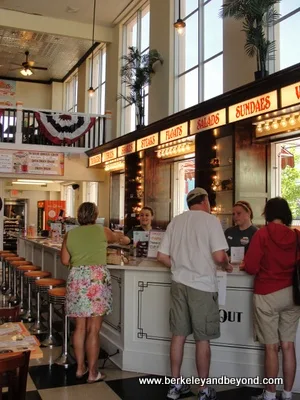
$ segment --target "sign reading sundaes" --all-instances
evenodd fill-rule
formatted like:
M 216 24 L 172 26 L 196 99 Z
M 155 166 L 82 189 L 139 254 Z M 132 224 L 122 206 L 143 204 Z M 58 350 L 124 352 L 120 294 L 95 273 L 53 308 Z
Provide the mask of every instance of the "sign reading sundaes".
M 278 109 L 277 92 L 278 91 L 274 91 L 269 93 L 253 98 L 241 103 L 236 104 L 230 107 L 229 108 L 229 122 L 233 122 L 241 120 L 271 111 Z
M 128 143 L 124 145 L 118 147 L 118 157 L 122 157 L 128 154 L 135 152 L 135 141 Z
M 184 123 L 173 127 L 160 132 L 160 143 L 162 144 L 171 141 L 175 140 L 180 139 L 187 136 L 188 132 L 187 126 L 187 122 Z
M 146 149 L 158 145 L 158 133 L 156 133 L 151 135 L 150 135 L 141 139 L 137 140 L 137 151 L 145 150 Z
M 226 124 L 226 109 L 222 109 L 222 110 L 217 111 L 197 118 L 193 120 L 191 120 L 190 129 L 190 134 L 192 135 L 196 133 L 204 131 L 209 129 L 213 129 L 223 125 Z
M 101 163 L 101 154 L 99 154 L 94 156 L 93 156 L 89 158 L 89 165 L 90 167 Z
M 286 107 L 295 104 L 300 103 L 300 82 L 297 82 L 297 83 L 287 86 L 281 89 L 281 103 L 282 107 Z
M 107 161 L 109 161 L 115 158 L 117 158 L 117 148 L 115 148 L 110 150 L 109 150 L 103 153 L 102 154 L 102 161 L 103 163 Z

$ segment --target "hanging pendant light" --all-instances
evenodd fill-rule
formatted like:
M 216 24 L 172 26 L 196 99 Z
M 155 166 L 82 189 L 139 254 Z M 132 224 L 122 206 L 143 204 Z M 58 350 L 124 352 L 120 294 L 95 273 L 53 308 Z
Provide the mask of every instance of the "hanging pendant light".
M 185 26 L 186 28 L 186 24 L 181 18 L 181 0 L 178 0 L 178 18 L 176 22 L 174 23 L 174 27 L 177 31 L 180 36 L 184 31 Z
M 92 51 L 91 66 L 90 85 L 89 89 L 88 90 L 89 97 L 93 97 L 95 90 L 93 87 L 93 61 L 94 63 L 93 57 L 94 47 L 95 37 L 94 39 L 95 33 L 95 23 L 96 5 L 96 0 L 94 0 L 93 17 L 93 21 L 92 40 Z

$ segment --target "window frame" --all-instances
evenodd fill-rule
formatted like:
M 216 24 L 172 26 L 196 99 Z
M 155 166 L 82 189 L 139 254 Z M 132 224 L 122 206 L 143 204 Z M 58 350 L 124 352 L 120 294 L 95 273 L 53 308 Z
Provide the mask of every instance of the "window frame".
M 105 102 L 106 98 L 105 94 L 106 82 L 106 69 L 107 49 L 105 44 L 101 44 L 93 53 L 88 59 L 88 79 L 90 83 L 91 72 L 92 58 L 93 56 L 93 67 L 95 67 L 95 63 L 98 62 L 97 77 L 98 75 L 97 86 L 94 86 L 95 84 L 94 80 L 95 72 L 93 78 L 93 83 L 94 93 L 93 97 L 89 98 L 88 107 L 89 113 L 103 115 L 105 114 Z M 93 111 L 93 102 L 98 97 L 98 106 L 96 111 Z M 104 68 L 105 74 L 102 73 Z M 104 87 L 104 92 L 102 91 Z
M 122 31 L 122 57 L 128 53 L 128 48 L 134 44 L 128 42 L 128 26 L 136 19 L 137 30 L 136 35 L 136 46 L 141 53 L 142 54 L 150 50 L 150 23 L 149 26 L 149 45 L 145 49 L 141 49 L 142 39 L 142 18 L 149 12 L 149 22 L 150 20 L 150 3 L 146 2 L 124 23 Z M 121 126 L 120 133 L 121 137 L 135 129 L 136 124 L 136 120 L 134 117 L 134 124 L 131 117 L 128 123 L 126 119 L 129 110 L 135 118 L 135 105 L 130 105 L 123 99 L 121 99 L 120 116 Z M 145 93 L 143 97 L 145 105 L 147 100 L 147 106 L 143 107 L 148 110 L 149 100 L 149 90 L 145 90 Z M 126 96 L 127 90 L 126 85 L 121 83 L 121 91 L 122 95 Z M 148 117 L 149 115 L 145 113 L 145 125 L 148 125 Z M 133 128 L 126 129 L 127 125 L 133 126 Z M 134 113 L 132 112 L 134 107 Z
M 222 50 L 205 59 L 204 39 L 205 31 L 205 6 L 212 2 L 214 0 L 198 0 L 198 7 L 182 18 L 187 24 L 190 17 L 197 13 L 198 15 L 198 63 L 195 65 L 182 72 L 179 72 L 180 68 L 179 65 L 180 59 L 184 58 L 186 53 L 180 54 L 180 35 L 174 30 L 175 39 L 174 42 L 174 55 L 175 59 L 174 66 L 174 105 L 173 103 L 174 112 L 179 112 L 189 107 L 180 107 L 180 98 L 179 94 L 180 90 L 180 78 L 187 75 L 198 68 L 198 86 L 197 84 L 198 91 L 198 101 L 195 105 L 210 99 L 205 97 L 205 66 L 210 62 L 220 57 L 223 57 L 224 51 L 222 44 Z M 178 20 L 177 12 L 180 0 L 174 0 L 175 4 L 175 11 L 174 20 Z M 224 93 L 224 88 L 222 84 L 222 90 L 220 94 Z M 223 25 L 223 21 L 221 18 L 220 20 Z M 224 35 L 223 28 L 222 31 Z M 223 67 L 222 72 L 223 74 Z
M 66 111 L 72 113 L 76 113 L 78 109 L 78 70 L 77 70 L 64 82 L 65 86 L 65 102 L 64 107 Z

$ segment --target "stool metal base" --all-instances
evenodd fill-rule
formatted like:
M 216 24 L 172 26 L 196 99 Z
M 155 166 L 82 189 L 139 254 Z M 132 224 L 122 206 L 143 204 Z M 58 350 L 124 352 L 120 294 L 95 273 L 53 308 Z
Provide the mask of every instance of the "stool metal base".
M 29 310 L 24 313 L 26 314 L 21 315 L 21 320 L 25 322 L 32 323 L 36 320 L 35 319 L 32 314 L 31 310 Z
M 62 345 L 62 339 L 60 335 L 58 334 L 52 334 L 47 337 L 41 342 L 41 346 L 46 347 L 57 347 Z
M 41 322 L 36 321 L 29 329 L 30 333 L 35 334 L 40 334 L 47 333 L 48 331 L 47 327 Z
M 62 366 L 67 369 L 68 368 L 72 366 L 77 362 L 75 360 L 70 354 L 66 353 L 62 353 L 54 362 L 54 364 Z

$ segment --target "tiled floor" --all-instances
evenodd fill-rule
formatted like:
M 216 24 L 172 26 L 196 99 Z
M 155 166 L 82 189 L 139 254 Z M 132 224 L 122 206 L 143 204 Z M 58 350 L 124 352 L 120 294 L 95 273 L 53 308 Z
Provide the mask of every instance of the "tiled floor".
M 74 399 L 103 400 L 162 400 L 166 399 L 167 389 L 167 385 L 142 385 L 139 381 L 139 377 L 146 377 L 146 375 L 123 371 L 116 368 L 109 360 L 105 365 L 104 371 L 107 377 L 104 382 L 100 382 L 93 384 L 88 384 L 84 380 L 77 380 L 75 377 L 75 367 L 68 370 L 56 365 L 52 364 L 53 360 L 60 354 L 60 348 L 49 349 L 43 348 L 44 358 L 40 360 L 31 360 L 27 385 L 27 395 L 26 400 L 76 400 Z M 246 388 L 235 388 L 223 386 L 215 388 L 218 392 L 218 400 L 251 400 L 252 397 L 260 393 L 262 389 Z M 191 392 L 181 398 L 187 400 L 197 399 L 197 387 L 192 387 Z M 300 400 L 300 395 L 294 395 L 293 400 Z M 99 360 L 100 368 L 104 360 Z M 147 377 L 153 377 L 148 374 Z

